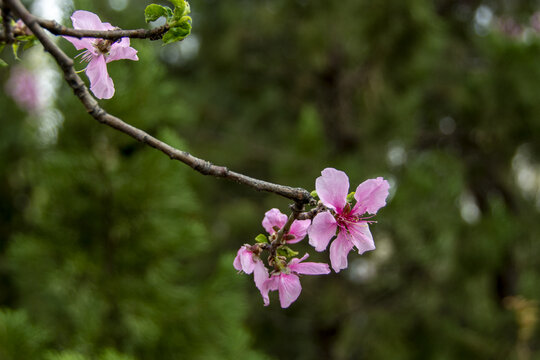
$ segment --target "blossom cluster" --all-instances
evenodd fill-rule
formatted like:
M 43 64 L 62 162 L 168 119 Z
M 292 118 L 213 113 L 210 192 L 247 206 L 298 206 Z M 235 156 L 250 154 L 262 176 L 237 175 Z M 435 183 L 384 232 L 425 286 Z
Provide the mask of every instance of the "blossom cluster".
M 270 236 L 258 235 L 254 245 L 245 244 L 238 251 L 233 264 L 236 270 L 249 274 L 253 273 L 255 285 L 260 292 L 265 306 L 270 305 L 269 292 L 278 290 L 281 308 L 287 308 L 298 298 L 301 292 L 300 275 L 322 275 L 331 273 L 329 265 L 325 263 L 305 262 L 309 255 L 297 258 L 298 253 L 292 250 L 288 245 L 300 242 L 308 235 L 310 244 L 319 252 L 326 250 L 329 244 L 330 263 L 333 270 L 338 272 L 348 267 L 347 256 L 354 247 L 360 255 L 376 248 L 368 225 L 373 222 L 372 217 L 385 205 L 389 192 L 389 183 L 381 177 L 364 181 L 357 187 L 355 192 L 349 194 L 349 180 L 345 172 L 326 167 L 315 181 L 316 193 L 320 200 L 315 210 L 304 214 L 315 213 L 314 219 L 298 220 L 293 216 L 299 217 L 296 211 L 290 219 L 275 208 L 266 212 L 261 224 Z M 267 260 L 268 268 L 261 255 L 266 250 L 269 254 Z

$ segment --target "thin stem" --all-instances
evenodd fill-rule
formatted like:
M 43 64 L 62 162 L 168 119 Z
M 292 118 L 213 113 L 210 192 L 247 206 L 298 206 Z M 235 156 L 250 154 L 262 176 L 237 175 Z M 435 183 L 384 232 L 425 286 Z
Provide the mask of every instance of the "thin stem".
M 8 44 L 10 44 L 14 43 L 15 39 L 14 38 L 13 29 L 11 25 L 11 12 L 9 8 L 2 2 L 0 4 L 2 12 L 3 26 L 4 34 L 3 32 L 4 37 L 4 41 Z
M 169 30 L 169 25 L 167 24 L 150 30 L 146 29 L 125 30 L 119 29 L 105 31 L 91 30 L 79 30 L 66 27 L 53 20 L 48 20 L 35 17 L 34 18 L 41 27 L 46 29 L 53 34 L 56 35 L 70 36 L 80 38 L 86 37 L 106 39 L 109 40 L 117 40 L 124 37 L 143 39 L 158 40 L 162 38 L 163 34 Z
M 130 136 L 139 141 L 164 153 L 172 159 L 182 162 L 204 175 L 210 175 L 215 177 L 228 179 L 253 188 L 259 191 L 264 191 L 274 193 L 292 200 L 299 204 L 306 204 L 314 200 L 308 191 L 302 188 L 295 188 L 288 186 L 276 184 L 253 178 L 230 170 L 226 167 L 214 165 L 208 161 L 196 157 L 184 151 L 175 148 L 139 129 L 106 112 L 90 94 L 89 90 L 73 68 L 73 60 L 64 53 L 46 34 L 39 23 L 39 19 L 30 13 L 19 0 L 4 0 L 4 4 L 8 5 L 23 21 L 41 43 L 46 51 L 54 58 L 63 71 L 65 80 L 82 103 L 89 114 L 96 120 Z

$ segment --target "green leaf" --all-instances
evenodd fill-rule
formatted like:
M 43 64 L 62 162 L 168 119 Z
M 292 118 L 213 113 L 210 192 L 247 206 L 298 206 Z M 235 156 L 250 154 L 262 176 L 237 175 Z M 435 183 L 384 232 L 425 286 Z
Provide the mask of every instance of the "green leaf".
M 177 8 L 184 8 L 185 6 L 185 0 L 169 0 L 175 7 L 175 11 L 176 9 Z
M 12 44 L 12 49 L 14 56 L 16 60 L 20 60 L 20 59 L 17 54 L 18 50 L 20 44 L 17 42 Z
M 15 39 L 19 41 L 30 41 L 35 39 L 37 38 L 33 35 L 19 35 L 21 36 L 17 36 Z
M 183 21 L 183 19 L 182 18 L 186 16 L 191 12 L 190 10 L 190 6 L 188 2 L 184 2 L 184 4 L 180 6 L 176 6 L 174 10 L 174 15 L 173 19 Z M 190 19 L 189 19 L 190 21 L 192 20 Z
M 40 42 L 36 39 L 38 38 L 35 38 L 31 40 L 26 42 L 23 47 L 23 50 L 26 50 L 30 48 L 39 43 Z
M 346 198 L 347 202 L 352 202 L 354 199 L 355 192 L 352 192 L 348 194 Z
M 5 60 L 0 59 L 0 67 L 5 67 L 9 65 L 4 61 Z
M 191 30 L 191 26 L 187 21 L 186 23 L 182 23 L 181 26 L 177 26 L 172 28 L 164 35 L 162 40 L 164 44 L 168 44 L 174 42 L 182 40 L 190 34 Z
M 161 17 L 168 17 L 172 10 L 163 6 L 156 4 L 149 4 L 145 9 L 145 21 L 148 22 L 155 21 Z
M 282 256 L 291 257 L 297 256 L 299 253 L 291 249 L 287 246 L 283 246 L 277 249 L 277 253 Z
M 255 241 L 258 243 L 268 243 L 268 239 L 266 235 L 262 234 L 259 234 L 255 237 Z

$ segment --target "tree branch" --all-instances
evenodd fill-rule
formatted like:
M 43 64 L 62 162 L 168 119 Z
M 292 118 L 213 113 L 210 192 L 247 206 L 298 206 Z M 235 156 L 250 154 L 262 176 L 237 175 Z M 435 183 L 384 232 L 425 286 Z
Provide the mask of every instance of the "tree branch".
M 34 18 L 41 27 L 46 29 L 53 34 L 56 35 L 70 36 L 78 38 L 88 37 L 93 38 L 98 38 L 110 40 L 117 40 L 124 37 L 143 39 L 158 40 L 162 38 L 163 34 L 169 30 L 169 26 L 168 24 L 152 29 L 147 29 L 125 30 L 120 29 L 104 31 L 92 30 L 78 30 L 66 27 L 53 20 L 48 20 L 35 17 Z
M 9 8 L 5 6 L 3 2 L 0 3 L 1 9 L 1 13 L 3 21 L 3 36 L 4 40 L 7 44 L 11 44 L 15 41 L 14 40 L 13 30 L 11 26 L 11 17 L 10 10 Z
M 66 55 L 47 35 L 41 27 L 39 19 L 29 12 L 19 0 L 4 0 L 4 4 L 8 5 L 22 20 L 34 34 L 41 43 L 46 51 L 48 51 L 62 69 L 66 81 L 92 117 L 98 121 L 130 136 L 137 140 L 162 152 L 172 159 L 180 161 L 186 164 L 202 174 L 230 180 L 253 188 L 259 191 L 264 191 L 274 193 L 292 200 L 299 204 L 306 204 L 313 200 L 309 192 L 302 188 L 296 188 L 272 183 L 257 179 L 232 171 L 225 167 L 214 165 L 207 161 L 175 148 L 155 138 L 143 131 L 124 122 L 120 119 L 107 113 L 90 94 L 88 89 L 73 68 L 73 60 Z

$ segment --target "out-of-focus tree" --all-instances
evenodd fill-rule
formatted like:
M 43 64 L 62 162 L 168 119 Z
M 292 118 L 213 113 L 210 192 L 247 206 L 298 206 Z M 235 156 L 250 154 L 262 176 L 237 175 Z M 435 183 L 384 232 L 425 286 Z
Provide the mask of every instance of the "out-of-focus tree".
M 392 199 L 372 227 L 377 249 L 360 257 L 349 254 L 350 269 L 324 278 L 303 277 L 304 294 L 291 308 L 263 307 L 260 295 L 245 276 L 234 278 L 231 254 L 261 231 L 260 222 L 268 207 L 286 207 L 287 201 L 193 174 L 127 138 L 91 121 L 66 87 L 61 87 L 56 105 L 65 118 L 56 143 L 41 149 L 20 112 L 2 96 L 2 127 L 1 139 L 2 185 L 2 297 L 3 305 L 26 312 L 30 323 L 48 330 L 47 350 L 67 349 L 98 356 L 108 347 L 137 358 L 154 358 L 163 349 L 188 358 L 254 358 L 259 354 L 241 352 L 249 346 L 278 359 L 451 359 L 460 358 L 507 359 L 539 356 L 539 328 L 534 321 L 527 323 L 529 335 L 523 342 L 523 327 L 508 307 L 509 299 L 527 299 L 533 308 L 540 300 L 539 213 L 540 75 L 540 40 L 535 1 L 339 1 L 203 1 L 193 2 L 193 34 L 184 41 L 171 47 L 132 41 L 142 60 L 138 63 L 110 64 L 118 94 L 103 106 L 133 124 L 183 145 L 202 157 L 263 179 L 314 189 L 314 180 L 327 165 L 347 171 L 353 184 L 380 174 L 392 180 Z M 129 10 L 116 10 L 123 1 L 76 2 L 76 8 L 90 10 L 124 28 L 140 27 L 145 1 L 126 1 Z M 314 261 L 328 261 L 326 254 L 313 254 Z

